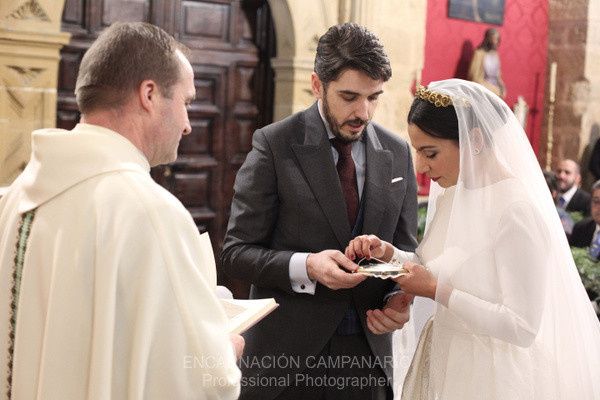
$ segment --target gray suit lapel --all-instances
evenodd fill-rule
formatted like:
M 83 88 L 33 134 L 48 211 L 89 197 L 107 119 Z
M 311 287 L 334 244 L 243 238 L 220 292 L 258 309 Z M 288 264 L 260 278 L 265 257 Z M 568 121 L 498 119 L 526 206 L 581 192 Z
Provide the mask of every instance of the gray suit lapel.
M 316 102 L 305 114 L 305 140 L 303 144 L 292 144 L 292 148 L 311 189 L 326 217 L 339 243 L 341 248 L 345 248 L 351 238 L 351 231 L 346 212 L 341 186 L 333 160 L 332 153 L 325 128 L 319 114 Z
M 366 172 L 365 183 L 363 191 L 365 213 L 362 232 L 366 234 L 377 233 L 389 198 L 389 191 L 391 186 L 392 172 L 392 153 L 388 150 L 383 149 L 372 125 L 369 123 L 366 133 Z

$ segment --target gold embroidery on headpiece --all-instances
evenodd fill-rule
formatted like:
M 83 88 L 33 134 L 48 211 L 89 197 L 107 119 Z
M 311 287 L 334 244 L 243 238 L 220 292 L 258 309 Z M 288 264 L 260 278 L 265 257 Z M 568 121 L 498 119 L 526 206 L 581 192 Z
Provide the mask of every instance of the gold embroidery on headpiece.
M 440 93 L 434 92 L 430 90 L 423 86 L 419 86 L 415 94 L 415 96 L 421 99 L 429 102 L 437 107 L 446 107 L 452 104 L 451 98 L 447 95 Z

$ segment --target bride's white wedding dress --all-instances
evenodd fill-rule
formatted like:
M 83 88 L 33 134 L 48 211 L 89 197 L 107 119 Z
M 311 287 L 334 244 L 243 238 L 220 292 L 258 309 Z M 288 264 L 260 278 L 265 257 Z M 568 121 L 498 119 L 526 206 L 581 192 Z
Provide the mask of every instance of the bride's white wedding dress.
M 447 234 L 455 187 L 450 188 L 437 198 L 436 212 L 426 236 L 416 252 L 423 263 L 438 277 L 442 268 L 454 270 L 454 277 L 448 280 L 453 287 L 447 306 L 437 305 L 433 323 L 427 325 L 412 365 L 404 384 L 403 399 L 424 399 L 437 398 L 446 400 L 505 399 L 553 399 L 551 377 L 558 373 L 552 363 L 542 368 L 532 364 L 533 360 L 551 359 L 534 341 L 540 322 L 540 313 L 544 300 L 543 283 L 538 281 L 547 258 L 547 251 L 537 239 L 544 232 L 535 211 L 520 194 L 519 181 L 507 179 L 493 185 L 492 193 L 500 206 L 495 210 L 471 210 L 497 231 L 497 236 L 473 238 L 472 248 L 462 249 L 457 247 L 443 248 Z M 520 273 L 521 287 L 504 287 L 505 275 Z M 539 392 L 541 387 L 534 382 L 547 381 L 546 393 Z M 435 385 L 436 397 L 429 397 L 429 387 Z M 473 265 L 468 269 L 461 269 L 461 265 Z M 471 193 L 475 199 L 479 195 L 476 190 Z M 530 288 L 526 296 L 520 291 Z M 495 271 L 490 280 L 490 269 Z
M 410 366 L 421 334 L 427 322 L 433 314 L 435 305 L 433 300 L 417 297 L 411 308 L 410 319 L 401 330 L 395 331 L 393 335 L 394 377 L 394 387 L 395 399 L 400 399 L 405 378 Z M 435 275 L 437 271 L 431 269 L 435 264 L 430 265 L 442 252 L 446 234 L 455 188 L 451 187 L 437 201 L 437 215 L 428 227 L 427 232 L 416 251 L 418 260 L 413 260 L 427 266 Z M 396 253 L 396 257 L 402 259 L 409 259 L 411 255 Z
M 431 187 L 426 234 L 416 252 L 421 261 L 437 278 L 436 300 L 431 311 L 423 311 L 421 298 L 414 302 L 410 323 L 394 336 L 395 343 L 406 345 L 394 349 L 397 377 L 401 377 L 423 320 L 432 315 L 432 322 L 425 325 L 403 386 L 401 398 L 413 400 L 551 400 L 600 399 L 600 326 L 578 275 L 559 219 L 535 155 L 520 125 L 504 102 L 479 85 L 469 82 L 453 79 L 429 84 L 429 90 L 450 96 L 458 118 L 459 132 L 460 172 L 456 186 L 444 190 L 434 182 Z

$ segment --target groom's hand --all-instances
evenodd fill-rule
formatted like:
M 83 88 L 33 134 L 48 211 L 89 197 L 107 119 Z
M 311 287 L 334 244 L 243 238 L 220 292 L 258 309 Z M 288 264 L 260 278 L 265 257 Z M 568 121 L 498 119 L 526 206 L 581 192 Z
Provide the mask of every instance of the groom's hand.
M 383 309 L 384 310 L 367 310 L 367 325 L 371 332 L 375 334 L 382 334 L 391 332 L 398 329 L 401 329 L 409 319 L 410 315 L 410 305 L 414 297 L 413 295 L 401 292 L 392 296 L 388 301 Z
M 361 282 L 366 279 L 366 275 L 352 273 L 358 269 L 358 265 L 351 261 L 342 252 L 335 250 L 325 250 L 315 254 L 311 253 L 307 258 L 306 265 L 308 277 L 312 280 L 316 280 L 323 285 L 333 290 L 353 288 Z
M 349 259 L 354 261 L 363 258 L 370 260 L 372 257 L 386 261 L 390 260 L 392 258 L 394 250 L 392 245 L 380 239 L 374 235 L 360 235 L 351 240 L 345 250 L 345 254 Z

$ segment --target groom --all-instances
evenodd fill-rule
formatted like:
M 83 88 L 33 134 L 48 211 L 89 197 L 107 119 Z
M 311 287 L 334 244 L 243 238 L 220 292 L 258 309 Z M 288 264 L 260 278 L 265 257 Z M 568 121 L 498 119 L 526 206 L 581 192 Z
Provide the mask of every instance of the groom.
M 310 108 L 256 131 L 253 137 L 253 148 L 237 175 L 228 229 L 223 247 L 222 262 L 226 274 L 252 283 L 251 298 L 274 297 L 281 306 L 246 334 L 246 356 L 240 361 L 243 374 L 241 399 L 391 399 L 392 355 L 390 331 L 401 328 L 408 319 L 408 306 L 400 307 L 404 294 L 393 295 L 385 305 L 384 298 L 393 290 L 393 282 L 351 273 L 358 267 L 341 253 L 352 238 L 363 233 L 375 234 L 403 250 L 412 251 L 415 247 L 417 197 L 415 177 L 409 147 L 404 140 L 371 121 L 384 85 L 391 75 L 389 60 L 378 38 L 361 26 L 349 23 L 332 27 L 319 39 L 311 88 L 318 101 Z M 367 310 L 372 328 L 367 328 Z

